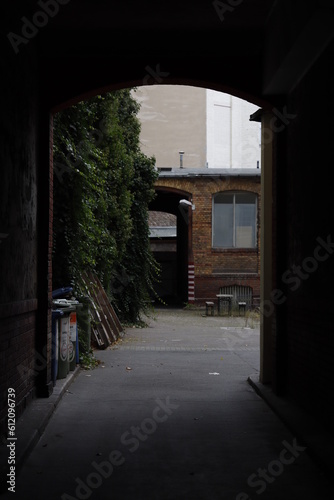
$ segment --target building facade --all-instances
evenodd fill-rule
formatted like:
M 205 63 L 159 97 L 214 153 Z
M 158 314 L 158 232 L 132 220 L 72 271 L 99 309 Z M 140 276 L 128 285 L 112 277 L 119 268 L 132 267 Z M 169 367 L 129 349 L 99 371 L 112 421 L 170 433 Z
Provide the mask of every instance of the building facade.
M 156 258 L 162 264 L 162 281 L 165 275 L 169 280 L 165 284 L 165 292 L 168 297 L 178 297 L 180 302 L 194 302 L 201 305 L 208 300 L 218 301 L 216 295 L 220 293 L 232 293 L 235 302 L 241 296 L 247 296 L 248 306 L 257 305 L 260 294 L 260 220 L 261 198 L 261 175 L 259 169 L 182 169 L 161 170 L 155 187 L 157 195 L 151 206 L 152 210 L 173 213 L 176 217 L 176 234 L 171 230 L 169 235 L 161 233 L 160 239 L 154 238 L 152 248 Z M 163 293 L 164 287 L 161 283 L 158 289 Z M 173 295 L 169 286 L 174 283 Z M 183 200 L 189 201 L 188 206 Z
M 30 40 L 20 37 L 15 52 L 5 35 L 0 50 L 4 68 L 0 84 L 2 97 L 0 147 L 2 179 L 0 190 L 0 296 L 0 391 L 1 395 L 0 414 L 1 431 L 5 431 L 8 386 L 16 390 L 16 417 L 20 415 L 33 396 L 48 397 L 52 392 L 51 372 L 52 234 L 52 115 L 58 110 L 107 89 L 112 90 L 145 84 L 181 84 L 204 85 L 248 99 L 264 109 L 261 115 L 263 138 L 262 144 L 261 205 L 261 299 L 267 314 L 261 313 L 260 380 L 272 392 L 316 419 L 319 432 L 323 429 L 333 432 L 334 407 L 333 401 L 334 366 L 332 358 L 334 343 L 332 314 L 334 262 L 333 255 L 332 159 L 333 123 L 331 110 L 333 101 L 333 73 L 331 69 L 334 50 L 332 2 L 307 2 L 307 8 L 301 8 L 301 3 L 284 0 L 269 0 L 265 2 L 232 2 L 239 6 L 226 14 L 223 24 L 211 2 L 182 3 L 170 1 L 164 5 L 163 16 L 160 3 L 152 2 L 146 10 L 137 2 L 89 2 L 71 2 Z M 2 33 L 21 33 L 21 15 L 32 19 L 36 11 L 36 1 L 26 0 L 6 3 L 6 15 L 1 17 Z M 309 440 L 310 450 L 318 449 L 322 461 L 325 438 Z M 25 378 L 20 377 L 18 370 L 21 365 L 29 367 Z M 35 360 L 43 358 L 35 376 Z M 305 278 L 292 274 L 301 268 Z M 296 281 L 286 281 L 288 271 Z M 120 39 L 129 41 L 120 48 Z
M 157 168 L 173 168 L 180 165 L 180 152 L 184 152 L 182 160 L 184 168 L 261 168 L 261 128 L 259 123 L 249 121 L 249 117 L 259 108 L 253 104 L 232 95 L 204 88 L 181 85 L 160 85 L 158 86 L 144 86 L 139 88 L 134 92 L 134 96 L 141 106 L 138 116 L 141 123 L 141 139 L 142 151 L 149 156 L 155 156 Z
M 164 85 L 143 87 L 133 94 L 142 106 L 138 116 L 141 122 L 141 143 L 143 153 L 156 158 L 156 166 L 160 173 L 156 183 L 157 201 L 151 205 L 161 214 L 160 219 L 155 214 L 151 235 L 151 247 L 162 271 L 160 282 L 156 289 L 159 296 L 167 301 L 203 303 L 208 300 L 217 300 L 216 294 L 229 292 L 237 300 L 239 296 L 246 297 L 249 307 L 258 302 L 260 291 L 260 178 L 261 144 L 259 123 L 250 121 L 250 115 L 256 111 L 257 107 L 246 101 L 224 93 L 198 87 Z M 167 212 L 172 213 L 178 221 L 175 228 L 162 227 Z M 187 206 L 179 203 L 182 199 L 191 204 Z

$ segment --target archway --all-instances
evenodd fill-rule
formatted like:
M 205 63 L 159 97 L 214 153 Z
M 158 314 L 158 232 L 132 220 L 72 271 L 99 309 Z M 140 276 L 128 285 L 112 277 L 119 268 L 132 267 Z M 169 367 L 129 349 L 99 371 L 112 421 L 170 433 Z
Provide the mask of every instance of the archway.
M 9 300 L 13 302 L 25 301 L 20 306 L 6 307 L 7 298 L 4 293 L 4 310 L 13 312 L 11 322 L 15 324 L 15 314 L 30 314 L 31 343 L 36 347 L 37 353 L 50 352 L 51 309 L 52 201 L 52 180 L 53 172 L 50 151 L 52 147 L 52 113 L 82 99 L 108 90 L 146 84 L 177 83 L 224 91 L 252 101 L 262 107 L 270 107 L 281 99 L 271 96 L 263 97 L 262 78 L 264 28 L 272 3 L 264 5 L 260 2 L 255 6 L 246 1 L 223 20 L 212 4 L 194 5 L 190 3 L 182 4 L 184 26 L 174 14 L 180 11 L 179 3 L 168 4 L 168 15 L 161 17 L 161 10 L 152 2 L 144 19 L 138 7 L 131 6 L 130 11 L 114 3 L 96 8 L 89 1 L 79 2 L 59 2 L 59 13 L 51 18 L 36 15 L 36 2 L 16 2 L 15 8 L 9 9 L 5 22 L 5 33 L 30 34 L 19 46 L 17 55 L 9 42 L 4 52 L 9 71 L 6 79 L 4 96 L 7 101 L 4 115 L 10 124 L 9 136 L 14 137 L 11 148 L 17 152 L 22 146 L 22 165 L 12 152 L 8 152 L 8 165 L 15 164 L 18 173 L 22 168 L 31 170 L 33 205 L 37 207 L 33 230 L 23 228 L 23 246 L 26 250 L 23 263 L 29 264 L 28 276 L 23 281 L 35 283 L 32 290 L 20 287 Z M 51 391 L 49 358 L 45 369 L 38 372 L 36 385 L 38 395 L 49 396 Z M 31 22 L 38 19 L 40 26 L 32 35 L 21 20 L 23 15 Z M 120 42 L 124 36 L 129 36 L 133 43 L 130 52 L 124 47 L 120 51 Z M 17 228 L 11 232 L 12 249 L 21 237 Z M 11 289 L 12 274 L 6 273 L 4 289 Z M 4 262 L 10 262 L 10 247 L 2 246 L 4 250 Z M 16 100 L 13 89 L 20 89 L 20 99 Z M 25 180 L 22 176 L 22 190 L 26 194 Z M 24 219 L 24 205 L 18 218 Z M 32 254 L 32 267 L 26 256 Z M 26 138 L 26 130 L 33 135 Z M 26 396 L 22 395 L 22 407 Z
M 180 305 L 194 301 L 193 292 L 193 279 L 191 270 L 193 270 L 192 233 L 192 221 L 191 212 L 188 207 L 184 207 L 180 202 L 182 199 L 191 200 L 191 193 L 186 192 L 175 188 L 161 187 L 157 186 L 156 191 L 157 195 L 154 201 L 150 205 L 150 210 L 160 212 L 166 212 L 176 216 L 176 260 L 172 270 L 175 275 L 175 282 L 174 297 L 170 297 L 171 300 Z M 160 258 L 157 253 L 156 258 Z
M 324 415 L 330 429 L 333 413 L 327 400 L 333 381 L 333 370 L 329 354 L 333 349 L 331 309 L 333 291 L 331 277 L 333 273 L 331 237 L 332 223 L 330 169 L 332 127 L 330 110 L 333 84 L 330 68 L 333 57 L 333 11 L 328 2 L 316 6 L 314 2 L 292 3 L 286 0 L 270 1 L 230 1 L 226 11 L 215 8 L 224 2 L 169 2 L 163 10 L 156 2 L 147 2 L 145 12 L 141 4 L 109 2 L 95 4 L 89 0 L 49 1 L 59 11 L 40 15 L 42 2 L 17 0 L 7 7 L 1 22 L 4 35 L 1 50 L 4 72 L 1 82 L 2 111 L 1 118 L 1 164 L 3 172 L 0 238 L 1 266 L 1 340 L 4 361 L 1 372 L 1 387 L 15 386 L 17 390 L 17 416 L 35 395 L 49 396 L 51 392 L 49 355 L 51 322 L 50 283 L 52 200 L 52 168 L 48 169 L 50 157 L 50 114 L 71 103 L 98 92 L 143 84 L 178 83 L 202 86 L 234 94 L 256 103 L 267 111 L 274 110 L 274 123 L 268 114 L 266 123 L 274 133 L 266 154 L 273 167 L 273 176 L 268 169 L 267 208 L 262 210 L 271 222 L 273 235 L 267 233 L 267 249 L 261 248 L 267 258 L 266 269 L 272 272 L 272 296 L 264 299 L 275 306 L 268 323 L 273 325 L 267 336 L 275 344 L 264 351 L 269 364 L 263 370 L 263 381 L 276 380 L 275 391 L 287 394 L 311 413 Z M 296 291 L 281 281 L 287 271 L 317 250 L 318 238 L 323 242 L 329 260 L 319 267 L 319 272 L 309 273 Z M 33 367 L 36 355 L 45 352 L 48 362 L 38 374 L 37 383 L 32 376 L 27 384 L 17 379 L 17 368 L 23 362 Z M 16 52 L 10 41 L 10 32 L 22 38 Z M 5 422 L 4 404 L 0 421 Z M 272 368 L 272 358 L 279 363 Z
M 193 278 L 194 274 L 193 267 L 192 242 L 192 211 L 180 208 L 179 203 L 182 198 L 186 198 L 191 205 L 192 195 L 190 191 L 184 192 L 179 189 L 164 186 L 158 187 L 156 189 L 158 194 L 157 199 L 151 205 L 151 210 L 163 211 L 177 215 L 178 224 L 178 242 L 177 273 L 179 277 L 177 281 L 177 300 L 183 303 L 194 301 L 193 288 Z M 261 222 L 262 231 L 266 225 L 267 228 L 265 232 L 266 238 L 261 246 L 261 255 L 267 254 L 267 259 L 269 263 L 266 267 L 266 273 L 261 273 L 262 277 L 262 284 L 267 272 L 267 295 L 263 295 L 263 286 L 261 286 L 261 303 L 268 297 L 272 289 L 271 279 L 268 278 L 271 274 L 271 202 L 266 200 L 271 200 L 271 173 L 272 164 L 268 161 L 272 154 L 272 141 L 264 140 L 262 149 L 264 164 L 269 181 L 267 182 L 268 196 L 262 191 L 262 212 L 266 213 L 267 223 Z M 272 318 L 270 317 L 261 323 L 261 381 L 271 382 L 272 372 L 271 329 Z M 266 134 L 271 123 L 267 121 L 265 132 Z M 253 120 L 258 120 L 258 116 L 254 116 Z M 115 87 L 104 87 L 110 89 Z M 265 114 L 262 116 L 269 116 Z

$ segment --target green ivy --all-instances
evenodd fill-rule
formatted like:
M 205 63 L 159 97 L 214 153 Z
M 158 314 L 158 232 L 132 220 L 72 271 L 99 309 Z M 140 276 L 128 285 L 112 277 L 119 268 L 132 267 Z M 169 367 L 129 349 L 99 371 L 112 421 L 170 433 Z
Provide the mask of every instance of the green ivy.
M 137 101 L 132 97 L 130 89 L 124 89 L 85 101 L 59 112 L 54 118 L 54 239 L 53 262 L 53 289 L 70 284 L 75 287 L 83 270 L 90 270 L 96 273 L 122 318 L 131 322 L 139 320 L 142 312 L 148 310 L 154 281 L 159 273 L 159 268 L 149 248 L 148 206 L 154 195 L 154 184 L 157 177 L 154 158 L 149 158 L 141 152 L 139 139 L 140 123 L 137 116 L 139 109 Z

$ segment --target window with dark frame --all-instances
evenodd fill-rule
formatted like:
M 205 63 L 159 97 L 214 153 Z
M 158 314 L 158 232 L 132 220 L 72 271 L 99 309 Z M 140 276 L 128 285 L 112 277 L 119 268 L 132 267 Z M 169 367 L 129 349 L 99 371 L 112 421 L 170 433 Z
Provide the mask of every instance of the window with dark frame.
M 212 246 L 215 248 L 256 248 L 257 242 L 257 225 L 256 221 L 257 215 L 257 196 L 255 193 L 243 192 L 228 192 L 224 193 L 218 193 L 213 197 L 212 238 Z

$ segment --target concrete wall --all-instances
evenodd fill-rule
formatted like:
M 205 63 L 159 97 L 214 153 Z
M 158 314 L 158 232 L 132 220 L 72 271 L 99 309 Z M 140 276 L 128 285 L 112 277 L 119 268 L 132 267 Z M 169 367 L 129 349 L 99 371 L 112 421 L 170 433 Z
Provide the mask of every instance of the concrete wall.
M 134 94 L 142 106 L 138 116 L 142 126 L 140 138 L 143 152 L 149 156 L 156 156 L 156 167 L 177 167 L 180 163 L 179 151 L 184 151 L 184 167 L 204 167 L 206 162 L 206 93 L 204 89 L 190 86 L 182 86 L 158 85 L 160 86 L 140 87 Z

